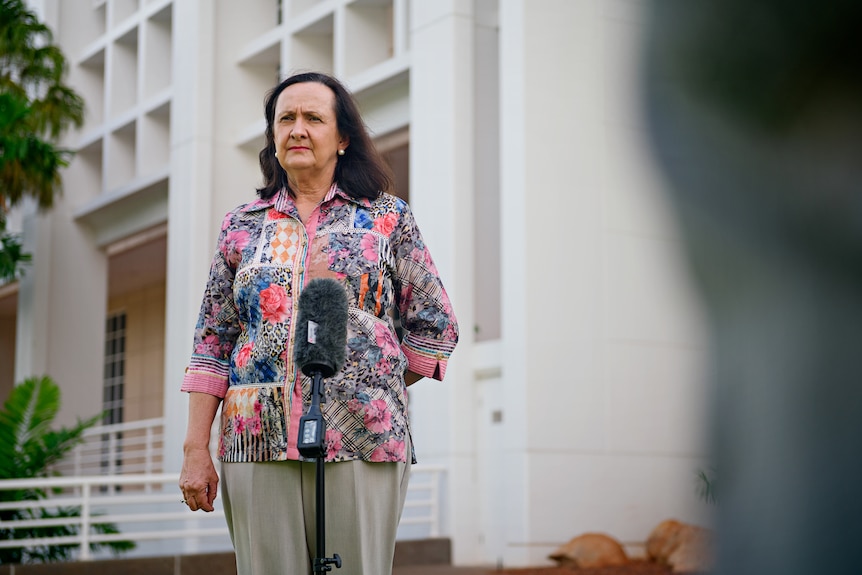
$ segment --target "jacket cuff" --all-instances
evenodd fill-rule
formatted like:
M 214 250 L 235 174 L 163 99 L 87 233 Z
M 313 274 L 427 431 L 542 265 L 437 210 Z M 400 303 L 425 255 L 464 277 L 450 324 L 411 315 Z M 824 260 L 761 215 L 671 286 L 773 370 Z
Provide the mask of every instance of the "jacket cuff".
M 228 388 L 228 368 L 226 364 L 210 358 L 193 357 L 189 365 L 186 369 L 181 388 L 182 392 L 200 392 L 209 394 L 223 399 Z
M 408 361 L 408 369 L 420 375 L 442 381 L 445 375 L 448 360 L 454 348 L 455 343 L 427 338 L 408 333 L 402 343 L 402 349 Z

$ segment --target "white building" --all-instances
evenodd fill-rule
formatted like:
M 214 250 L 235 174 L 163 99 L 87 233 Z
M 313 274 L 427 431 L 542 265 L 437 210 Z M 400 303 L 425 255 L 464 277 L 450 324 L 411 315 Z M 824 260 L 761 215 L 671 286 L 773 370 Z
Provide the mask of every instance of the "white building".
M 390 160 L 439 267 L 463 330 L 444 383 L 424 381 L 410 389 L 418 458 L 447 468 L 442 531 L 452 540 L 455 564 L 541 565 L 553 548 L 584 531 L 602 531 L 634 546 L 663 518 L 704 523 L 709 511 L 698 499 L 694 474 L 708 464 L 703 459 L 706 339 L 704 320 L 684 273 L 680 242 L 660 178 L 650 160 L 639 112 L 638 65 L 642 7 L 639 0 L 46 0 L 37 4 L 71 62 L 69 81 L 87 100 L 86 125 L 65 142 L 78 153 L 64 176 L 64 194 L 49 214 L 19 216 L 33 263 L 21 282 L 0 287 L 0 395 L 31 374 L 49 374 L 64 388 L 63 421 L 113 407 L 116 422 L 164 417 L 164 470 L 179 471 L 188 399 L 179 390 L 217 231 L 224 212 L 254 197 L 263 138 L 263 94 L 290 71 L 313 68 L 336 74 L 356 93 L 369 126 Z

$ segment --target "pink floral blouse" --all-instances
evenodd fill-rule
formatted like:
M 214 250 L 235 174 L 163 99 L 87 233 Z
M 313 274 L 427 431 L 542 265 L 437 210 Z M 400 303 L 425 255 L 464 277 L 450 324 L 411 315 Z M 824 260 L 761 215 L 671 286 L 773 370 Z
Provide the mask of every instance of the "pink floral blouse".
M 347 289 L 349 309 L 345 367 L 324 382 L 327 460 L 406 461 L 405 447 L 409 432 L 405 370 L 442 380 L 448 359 L 458 339 L 458 326 L 447 295 L 407 203 L 386 193 L 376 200 L 352 199 L 335 185 L 303 225 L 291 197 L 284 191 L 270 200 L 257 200 L 233 210 L 224 217 L 194 336 L 194 348 L 181 389 L 187 392 L 203 392 L 223 398 L 219 455 L 224 462 L 252 462 L 302 459 L 297 451 L 298 421 L 310 402 L 311 382 L 293 365 L 294 303 L 309 279 L 327 277 L 340 281 Z M 395 329 L 399 317 L 404 336 L 400 342 Z

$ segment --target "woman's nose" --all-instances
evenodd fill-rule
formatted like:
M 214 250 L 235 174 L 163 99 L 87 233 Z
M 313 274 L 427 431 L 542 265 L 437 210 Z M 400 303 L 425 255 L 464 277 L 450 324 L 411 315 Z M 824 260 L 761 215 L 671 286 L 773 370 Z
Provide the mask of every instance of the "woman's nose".
M 291 131 L 291 137 L 295 139 L 300 139 L 305 133 L 303 122 L 301 120 L 297 119 Z

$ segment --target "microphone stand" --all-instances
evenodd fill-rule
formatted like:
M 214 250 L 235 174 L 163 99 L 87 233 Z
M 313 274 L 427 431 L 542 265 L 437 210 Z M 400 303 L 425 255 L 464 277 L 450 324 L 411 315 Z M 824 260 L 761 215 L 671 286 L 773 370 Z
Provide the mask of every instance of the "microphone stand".
M 331 571 L 334 564 L 336 568 L 341 568 L 342 564 L 340 556 L 336 553 L 331 557 L 327 557 L 325 551 L 325 487 L 324 466 L 326 450 L 325 445 L 325 424 L 320 407 L 323 396 L 322 375 L 320 370 L 314 370 L 312 377 L 311 403 L 308 413 L 300 419 L 300 440 L 299 451 L 305 457 L 311 457 L 315 458 L 316 474 L 316 554 L 312 563 L 312 573 L 325 573 Z

